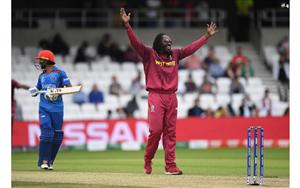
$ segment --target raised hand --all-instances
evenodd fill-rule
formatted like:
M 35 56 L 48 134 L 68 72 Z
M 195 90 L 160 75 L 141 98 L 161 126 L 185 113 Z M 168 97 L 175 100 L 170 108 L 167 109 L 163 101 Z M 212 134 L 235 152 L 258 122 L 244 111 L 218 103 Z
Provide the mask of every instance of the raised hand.
M 211 24 L 207 24 L 207 35 L 212 36 L 218 32 L 216 24 L 213 22 L 209 23 Z
M 131 13 L 126 14 L 125 9 L 123 8 L 120 9 L 120 14 L 121 18 L 123 21 L 125 25 L 129 23 L 130 19 L 130 17 Z

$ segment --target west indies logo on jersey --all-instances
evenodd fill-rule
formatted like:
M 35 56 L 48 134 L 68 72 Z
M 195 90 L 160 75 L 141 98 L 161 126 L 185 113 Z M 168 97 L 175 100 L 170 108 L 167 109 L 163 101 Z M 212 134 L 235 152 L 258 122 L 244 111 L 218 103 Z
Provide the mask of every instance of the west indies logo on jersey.
M 175 63 L 177 62 L 173 61 L 168 62 L 155 60 L 155 64 L 157 65 L 164 66 L 174 66 L 177 64 Z

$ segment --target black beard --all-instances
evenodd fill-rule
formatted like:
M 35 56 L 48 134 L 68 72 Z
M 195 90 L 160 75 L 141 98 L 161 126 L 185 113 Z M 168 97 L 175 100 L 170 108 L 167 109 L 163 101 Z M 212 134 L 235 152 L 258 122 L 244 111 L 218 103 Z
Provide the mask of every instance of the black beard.
M 170 50 L 168 50 L 167 55 L 170 56 L 172 55 L 172 51 Z
M 172 50 L 171 49 L 169 50 L 170 49 L 165 49 L 164 51 L 163 49 L 163 54 L 168 56 L 172 55 Z
M 155 51 L 160 55 L 166 55 L 168 57 L 172 55 L 172 50 L 171 49 L 167 49 L 167 47 L 163 46 L 158 49 L 160 50 Z

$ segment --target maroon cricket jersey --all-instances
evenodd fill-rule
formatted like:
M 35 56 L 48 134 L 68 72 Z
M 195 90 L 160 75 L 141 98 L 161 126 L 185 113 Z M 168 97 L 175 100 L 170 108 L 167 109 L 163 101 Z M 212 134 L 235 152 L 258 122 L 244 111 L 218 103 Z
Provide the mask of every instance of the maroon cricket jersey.
M 168 57 L 163 56 L 159 56 L 155 50 L 149 47 L 144 46 L 141 42 L 137 37 L 130 26 L 127 29 L 127 33 L 131 44 L 142 58 L 143 60 L 144 69 L 146 81 L 146 90 L 152 92 L 150 91 L 161 93 L 173 93 L 177 91 L 178 85 L 178 64 L 180 60 L 192 54 L 208 41 L 204 36 L 195 41 L 183 48 L 177 49 L 172 49 L 172 55 Z
M 16 88 L 20 88 L 20 86 L 18 82 L 12 79 L 11 82 L 11 112 L 14 113 L 15 111 L 14 94 L 14 89 Z

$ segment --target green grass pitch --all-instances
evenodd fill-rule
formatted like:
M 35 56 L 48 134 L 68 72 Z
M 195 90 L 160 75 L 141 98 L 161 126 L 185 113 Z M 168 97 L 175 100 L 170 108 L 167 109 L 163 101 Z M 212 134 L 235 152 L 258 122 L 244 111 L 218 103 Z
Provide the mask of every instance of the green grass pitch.
M 73 151 L 61 151 L 58 155 L 53 171 L 45 171 L 41 170 L 36 166 L 37 156 L 36 152 L 17 153 L 12 153 L 12 186 L 15 187 L 159 187 L 163 185 L 158 182 L 162 178 L 167 178 L 163 175 L 164 169 L 164 152 L 159 149 L 153 161 L 153 174 L 149 176 L 143 174 L 143 151 L 132 151 L 110 150 L 101 152 Z M 216 177 L 222 182 L 226 182 L 227 176 L 229 181 L 234 181 L 230 179 L 238 178 L 238 182 L 244 185 L 246 181 L 246 148 L 234 149 L 216 149 L 194 150 L 179 148 L 177 152 L 176 162 L 185 174 L 179 178 L 185 177 L 190 182 L 199 179 L 207 177 L 208 181 L 211 178 Z M 277 183 L 283 187 L 288 186 L 289 170 L 289 149 L 273 149 L 265 148 L 265 173 L 266 183 L 268 186 L 268 177 L 271 181 L 278 179 Z M 50 179 L 47 184 L 40 183 L 46 181 L 42 178 L 36 178 L 36 176 L 47 177 L 53 176 L 52 180 Z M 135 182 L 134 178 L 140 177 L 140 180 L 146 182 L 140 184 Z M 117 174 L 119 179 L 108 179 L 112 178 L 110 174 Z M 85 179 L 95 175 L 95 177 L 89 181 Z M 269 187 L 273 186 L 269 180 Z M 252 161 L 252 172 L 253 170 L 253 158 Z M 171 181 L 176 182 L 178 178 Z M 283 178 L 284 183 L 280 182 Z M 213 185 L 209 187 L 218 187 Z M 65 179 L 61 177 L 65 175 Z M 225 185 L 220 187 L 226 187 Z

